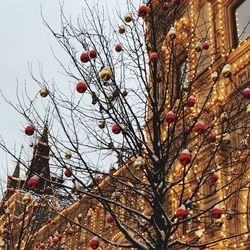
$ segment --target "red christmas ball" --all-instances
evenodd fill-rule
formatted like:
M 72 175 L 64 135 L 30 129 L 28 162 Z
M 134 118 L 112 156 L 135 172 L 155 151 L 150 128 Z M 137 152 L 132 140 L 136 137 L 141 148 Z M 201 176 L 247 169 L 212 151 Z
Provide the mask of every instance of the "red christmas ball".
M 121 94 L 122 92 L 122 96 L 126 97 L 128 94 L 128 93 L 127 89 L 123 89 L 125 90 L 122 90 Z
M 8 180 L 10 181 L 14 178 L 12 176 L 8 176 Z
M 121 133 L 122 129 L 119 124 L 114 124 L 112 127 L 112 131 L 114 134 L 118 134 Z
M 192 155 L 190 153 L 188 149 L 184 149 L 181 153 L 178 159 L 182 165 L 186 165 L 190 163 L 192 159 Z
M 28 125 L 25 129 L 25 134 L 30 136 L 34 134 L 35 129 L 33 125 Z
M 195 46 L 195 50 L 196 52 L 200 52 L 202 49 L 201 43 L 199 42 L 200 41 L 196 42 Z
M 93 59 L 97 57 L 97 53 L 96 50 L 91 50 L 89 53 L 89 57 Z
M 36 176 L 32 176 L 29 180 L 27 184 L 28 184 L 29 188 L 31 188 L 33 190 L 37 188 L 39 183 L 39 178 Z
M 205 131 L 205 127 L 204 123 L 200 122 L 199 122 L 195 125 L 194 130 L 194 131 L 198 133 L 199 134 L 203 134 Z
M 202 47 L 202 49 L 207 50 L 209 49 L 209 43 L 210 42 L 207 41 L 203 42 Z
M 209 177 L 209 181 L 213 182 L 213 183 L 217 182 L 219 177 L 218 176 L 216 173 L 212 173 Z
M 246 88 L 243 90 L 243 94 L 245 98 L 250 98 L 250 88 Z
M 65 176 L 67 177 L 71 177 L 73 173 L 72 170 L 72 168 L 67 168 L 64 172 Z
M 94 176 L 93 179 L 94 184 L 98 185 L 101 181 L 100 177 L 98 176 Z
M 217 138 L 217 136 L 215 135 L 216 134 L 210 133 L 207 138 L 208 138 L 209 142 L 215 142 Z
M 4 203 L 2 207 L 4 208 L 2 209 L 7 209 L 8 207 L 9 206 L 5 203 L 5 205 Z
M 86 63 L 90 60 L 90 55 L 87 53 L 82 53 L 80 57 L 81 62 Z
M 15 191 L 15 189 L 13 187 L 8 189 L 10 191 L 8 192 L 14 193 Z
M 176 214 L 177 219 L 182 220 L 186 218 L 188 214 L 188 213 L 184 205 L 183 205 L 177 209 Z
M 196 102 L 195 103 L 195 98 L 192 96 L 190 96 L 187 100 L 187 104 L 189 107 L 193 107 L 194 106 Z
M 161 75 L 157 75 L 156 78 L 157 83 L 158 82 L 162 82 L 163 80 L 163 76 Z
M 216 219 L 217 219 L 221 218 L 222 214 L 222 211 L 219 206 L 215 206 L 212 210 L 212 217 Z
M 144 17 L 148 15 L 149 11 L 149 7 L 147 6 L 140 6 L 138 12 L 138 16 L 140 17 Z
M 99 246 L 99 238 L 96 236 L 94 237 L 90 240 L 90 247 L 93 249 L 97 249 Z
M 106 217 L 106 221 L 109 223 L 112 223 L 114 220 L 113 216 L 110 214 L 109 213 Z
M 206 249 L 206 246 L 204 241 L 203 240 L 199 240 L 198 243 L 198 245 L 202 245 L 204 246 L 200 246 L 199 249 L 199 250 L 203 250 Z
M 169 3 L 168 2 L 164 2 L 162 6 L 163 10 L 168 10 L 169 8 Z
M 175 116 L 173 112 L 171 111 L 169 111 L 165 116 L 165 121 L 168 123 L 173 123 L 175 120 Z
M 51 186 L 47 186 L 44 188 L 46 189 L 44 190 L 48 192 L 52 190 Z
M 40 243 L 39 246 L 40 249 L 45 249 L 45 244 L 44 243 Z
M 180 0 L 173 0 L 173 4 L 178 5 L 180 4 Z
M 121 44 L 117 44 L 115 47 L 115 51 L 117 52 L 121 52 L 123 49 Z
M 56 225 L 58 223 L 56 221 L 51 219 L 50 224 L 52 225 Z
M 58 242 L 59 240 L 59 238 L 55 236 L 56 237 L 53 237 L 52 241 L 54 244 Z
M 77 92 L 82 93 L 84 93 L 87 89 L 88 88 L 86 83 L 82 82 L 79 82 L 76 86 L 76 88 Z
M 2 232 L 5 234 L 9 234 L 9 232 L 8 228 L 4 228 Z
M 150 62 L 153 62 L 157 61 L 158 57 L 157 53 L 154 52 L 150 54 Z
M 184 131 L 185 135 L 189 135 L 190 131 L 191 133 L 191 128 L 189 127 L 185 127 Z

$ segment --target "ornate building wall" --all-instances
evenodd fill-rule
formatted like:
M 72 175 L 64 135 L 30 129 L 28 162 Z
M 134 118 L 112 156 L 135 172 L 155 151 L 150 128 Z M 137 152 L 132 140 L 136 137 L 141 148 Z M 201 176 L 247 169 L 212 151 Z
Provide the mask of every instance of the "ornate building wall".
M 208 123 L 215 119 L 220 120 L 223 112 L 228 110 L 229 120 L 225 121 L 224 126 L 230 126 L 231 130 L 237 126 L 245 127 L 248 120 L 245 115 L 246 101 L 242 101 L 241 92 L 246 87 L 250 87 L 250 32 L 241 42 L 237 37 L 237 22 L 245 21 L 239 16 L 235 18 L 235 11 L 243 4 L 250 4 L 248 0 L 218 0 L 202 1 L 190 0 L 183 2 L 183 14 L 176 23 L 177 33 L 180 32 L 177 38 L 181 42 L 178 48 L 180 56 L 180 63 L 187 63 L 189 73 L 187 83 L 196 76 L 195 81 L 194 95 L 199 102 L 191 112 L 196 113 L 199 109 L 208 94 L 205 86 L 210 83 L 211 74 L 223 64 L 228 63 L 232 66 L 232 81 L 222 78 L 217 82 L 212 94 L 213 97 L 207 106 L 208 114 L 202 118 Z M 111 223 L 107 223 L 105 210 L 102 205 L 95 200 L 83 195 L 79 200 L 62 211 L 53 220 L 46 223 L 36 233 L 36 244 L 43 242 L 52 249 L 59 249 L 52 243 L 61 241 L 61 249 L 73 250 L 78 249 L 84 250 L 90 249 L 89 240 L 94 236 L 84 230 L 86 227 L 119 243 L 126 242 L 117 228 Z M 223 209 L 230 207 L 234 212 L 243 211 L 243 213 L 231 218 L 231 214 L 224 214 L 221 220 L 206 221 L 205 226 L 211 223 L 215 226 L 210 228 L 206 235 L 207 239 L 215 239 L 220 235 L 227 236 L 242 232 L 246 229 L 250 230 L 250 216 L 249 212 L 250 200 L 250 192 L 248 187 L 233 195 L 229 203 L 223 204 Z M 211 197 L 204 202 L 198 202 L 197 208 L 205 210 L 217 201 L 222 200 L 224 196 L 234 192 L 235 186 L 228 189 L 223 188 L 224 183 L 231 180 L 235 171 L 242 171 L 242 178 L 250 178 L 250 172 L 244 172 L 245 165 L 236 165 L 232 169 L 222 170 L 218 165 L 216 171 L 220 179 L 215 186 L 210 183 L 203 188 L 203 193 L 211 193 Z M 203 150 L 194 170 L 188 177 L 190 181 L 186 189 L 185 197 L 192 192 L 193 185 L 197 182 L 197 178 L 201 173 L 206 162 L 207 153 L 211 150 L 208 144 Z M 191 240 L 196 237 L 204 223 L 197 218 L 198 222 L 188 221 L 177 233 L 181 239 Z M 203 62 L 197 70 L 193 68 L 197 59 L 197 54 L 194 49 L 197 39 L 201 40 L 207 37 L 210 44 L 210 50 L 205 53 Z M 234 245 L 233 240 L 218 245 L 213 245 L 210 249 L 249 249 L 249 235 L 245 235 L 240 238 L 240 244 Z M 113 177 L 106 177 L 98 187 L 109 190 L 111 197 L 120 202 L 125 202 L 115 188 L 110 183 Z M 130 176 L 129 171 L 133 171 L 143 179 L 143 173 L 138 169 L 134 169 L 132 163 L 134 159 L 118 170 L 112 175 L 119 175 Z M 183 28 L 193 29 L 197 20 L 199 24 L 199 30 L 194 31 L 190 50 L 186 51 L 181 45 L 185 42 L 187 38 Z M 232 145 L 236 145 L 241 141 L 248 141 L 250 130 L 231 134 Z M 163 28 L 162 35 L 159 39 L 159 45 L 162 49 L 162 54 L 167 65 L 169 53 L 164 43 L 167 30 Z M 166 209 L 174 213 L 178 207 L 173 191 L 167 195 L 168 202 Z M 147 204 L 139 197 L 130 197 L 130 201 L 134 203 L 147 214 Z M 99 249 L 107 250 L 122 249 L 102 242 Z M 182 171 L 180 165 L 176 164 L 171 178 L 177 177 Z M 225 145 L 219 157 L 226 158 L 229 146 Z M 194 151 L 199 138 L 193 135 L 194 139 L 190 146 Z M 242 157 L 250 153 L 247 147 L 245 151 L 241 151 Z M 214 132 L 219 132 L 222 128 L 217 126 Z M 236 106 L 240 108 L 236 110 L 230 108 Z M 9 200 L 16 199 L 17 194 Z M 201 13 L 201 17 L 197 17 L 197 13 Z M 222 191 L 214 193 L 215 189 Z M 119 214 L 125 213 L 120 209 Z M 181 190 L 175 190 L 177 194 Z M 113 210 L 117 209 L 114 204 Z M 82 229 L 78 228 L 80 223 Z

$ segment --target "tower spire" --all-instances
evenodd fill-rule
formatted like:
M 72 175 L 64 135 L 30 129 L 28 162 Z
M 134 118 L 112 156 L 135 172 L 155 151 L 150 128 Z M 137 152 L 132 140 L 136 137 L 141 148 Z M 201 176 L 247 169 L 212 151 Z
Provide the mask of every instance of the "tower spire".
M 23 146 L 22 146 L 20 150 L 19 158 L 18 159 L 16 163 L 16 165 L 13 171 L 12 175 L 8 176 L 7 189 L 13 189 L 20 188 L 20 186 L 22 186 L 21 180 L 20 177 L 20 162 Z
M 34 192 L 42 194 L 46 193 L 47 194 L 53 193 L 52 192 L 52 190 L 51 185 L 49 181 L 51 180 L 49 162 L 49 157 L 50 147 L 48 141 L 48 123 L 46 122 L 42 133 L 36 144 L 34 145 L 33 156 L 27 174 L 27 180 L 25 184 L 25 189 L 31 188 Z

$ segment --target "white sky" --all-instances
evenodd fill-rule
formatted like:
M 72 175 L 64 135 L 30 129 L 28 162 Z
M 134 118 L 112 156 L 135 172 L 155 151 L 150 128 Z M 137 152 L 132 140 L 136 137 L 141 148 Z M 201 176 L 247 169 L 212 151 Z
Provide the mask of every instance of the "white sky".
M 58 82 L 63 77 L 58 73 L 59 67 L 51 52 L 50 48 L 57 49 L 58 45 L 51 34 L 44 25 L 40 15 L 42 5 L 44 15 L 50 24 L 54 27 L 59 27 L 59 2 L 56 0 L 0 0 L 0 61 L 0 88 L 6 97 L 14 103 L 16 103 L 15 94 L 17 86 L 17 78 L 21 89 L 26 81 L 28 91 L 33 96 L 39 91 L 38 86 L 34 83 L 29 75 L 28 66 L 28 62 L 32 64 L 35 72 L 38 72 L 38 66 L 40 62 L 43 66 L 45 76 L 49 79 L 55 78 Z M 2 96 L 0 96 L 1 117 L 0 128 L 0 134 L 11 149 L 13 149 L 16 142 L 18 151 L 23 143 L 25 147 L 28 147 L 27 142 L 23 133 L 23 124 L 25 124 L 25 119 L 21 116 L 3 100 Z M 7 157 L 7 153 L 0 151 L 0 178 L 6 181 L 6 171 L 11 172 L 14 166 L 14 163 L 11 158 Z M 80 13 L 84 2 L 81 0 L 64 0 L 65 11 L 75 17 Z M 120 9 L 126 11 L 126 0 L 119 0 L 119 5 Z M 116 1 L 112 0 L 106 0 L 110 8 L 116 6 Z M 62 58 L 66 56 L 59 50 L 57 50 L 57 55 Z M 94 0 L 88 0 L 91 5 Z M 105 0 L 99 2 L 105 4 Z M 59 83 L 63 86 L 64 82 Z

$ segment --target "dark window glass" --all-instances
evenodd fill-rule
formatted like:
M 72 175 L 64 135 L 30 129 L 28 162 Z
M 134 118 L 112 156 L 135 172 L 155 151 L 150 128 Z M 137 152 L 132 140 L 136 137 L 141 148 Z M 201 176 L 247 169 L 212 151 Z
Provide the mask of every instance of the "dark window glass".
M 177 76 L 177 80 L 176 93 L 177 97 L 179 97 L 181 96 L 181 92 L 184 86 L 186 86 L 188 82 L 188 65 L 187 58 L 186 58 L 180 62 L 178 67 Z
M 233 8 L 233 13 L 234 37 L 234 47 L 238 46 L 238 44 L 242 43 L 250 34 L 250 0 L 246 0 L 242 1 L 242 0 Z

